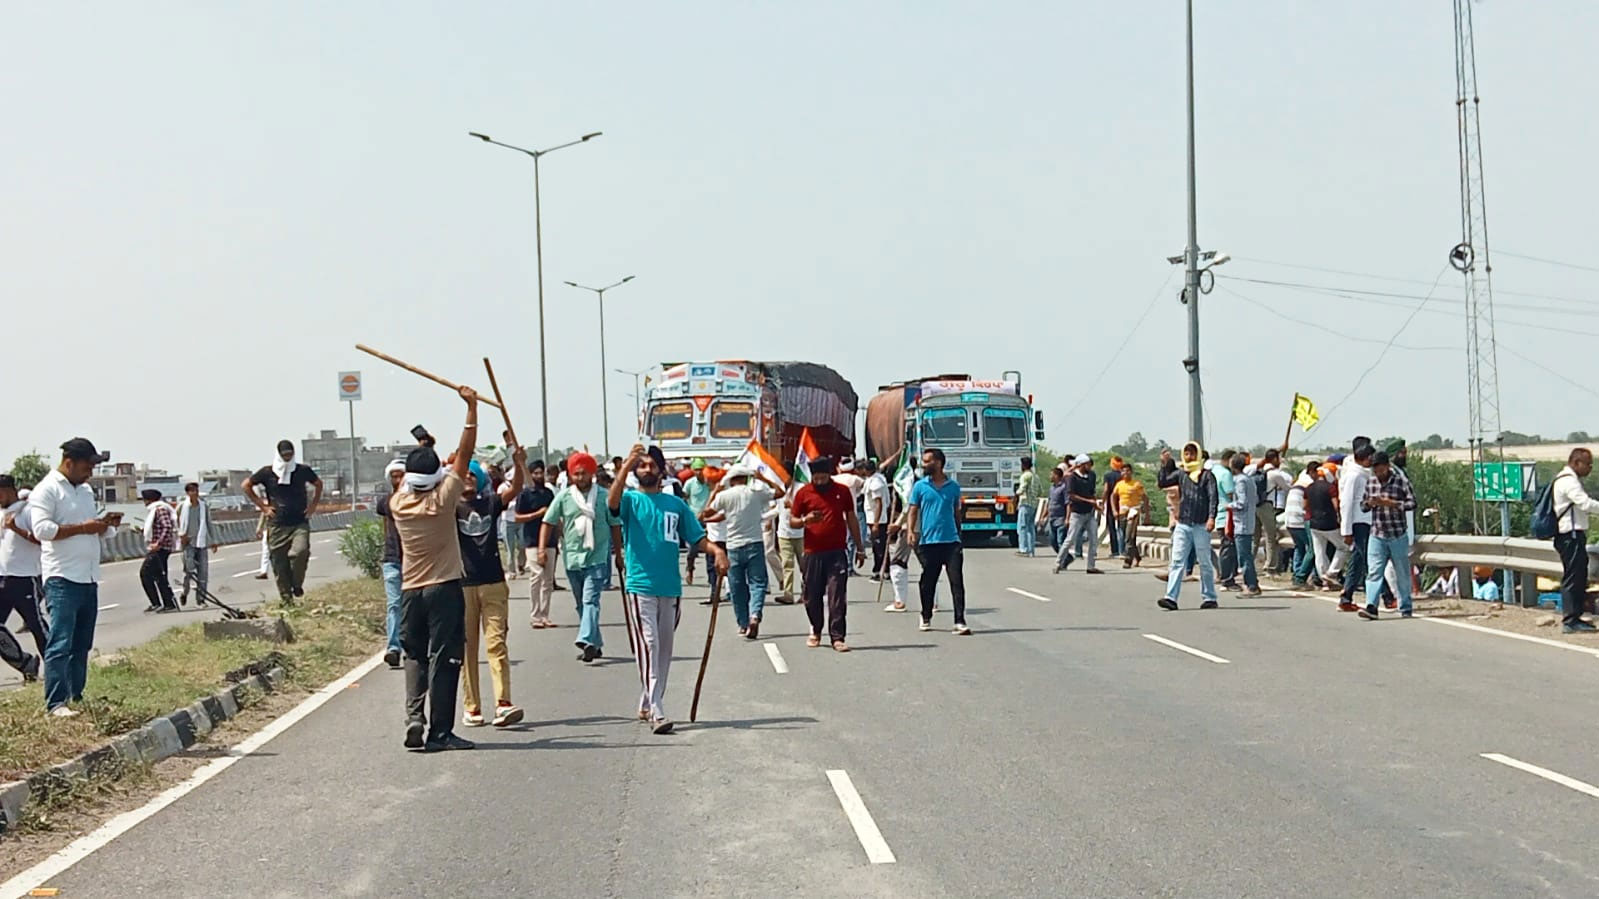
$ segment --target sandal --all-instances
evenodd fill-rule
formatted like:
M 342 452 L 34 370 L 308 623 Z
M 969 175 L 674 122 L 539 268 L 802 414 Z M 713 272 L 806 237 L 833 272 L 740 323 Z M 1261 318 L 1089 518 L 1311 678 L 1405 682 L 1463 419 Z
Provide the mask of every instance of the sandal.
M 806 643 L 807 647 L 815 648 L 821 646 L 821 641 L 819 635 L 812 634 L 807 637 Z

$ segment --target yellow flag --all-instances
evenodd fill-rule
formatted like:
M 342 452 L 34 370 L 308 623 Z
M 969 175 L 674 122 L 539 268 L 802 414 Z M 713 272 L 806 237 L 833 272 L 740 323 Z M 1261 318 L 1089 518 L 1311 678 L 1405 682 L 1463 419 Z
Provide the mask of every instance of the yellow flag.
M 1320 415 L 1315 403 L 1309 398 L 1296 393 L 1293 409 L 1294 420 L 1307 432 L 1313 428 L 1319 421 Z

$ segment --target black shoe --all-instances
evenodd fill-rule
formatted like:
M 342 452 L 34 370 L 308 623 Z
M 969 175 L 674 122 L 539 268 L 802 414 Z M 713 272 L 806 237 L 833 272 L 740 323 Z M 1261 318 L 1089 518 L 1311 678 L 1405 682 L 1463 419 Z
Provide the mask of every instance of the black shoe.
M 1057 571 L 1063 571 L 1069 569 L 1070 565 L 1075 561 L 1074 557 L 1068 555 L 1063 563 L 1057 563 Z
M 578 658 L 585 663 L 589 663 L 600 657 L 600 652 L 599 648 L 592 645 L 585 645 L 582 650 Z
M 293 596 L 298 598 L 299 597 L 303 597 L 305 594 L 303 587 L 299 586 L 293 587 Z
M 179 598 L 179 604 L 182 606 L 188 606 L 188 592 L 184 590 L 181 594 Z
M 147 606 L 143 611 L 145 614 L 159 612 L 161 608 L 159 604 L 153 604 Z
M 1178 605 L 1177 601 L 1166 597 L 1163 597 L 1157 601 L 1157 605 L 1164 610 L 1174 611 L 1178 609 Z
M 1217 600 L 1206 600 L 1200 604 L 1199 608 L 1202 610 L 1207 610 L 1220 608 Z
M 164 604 L 155 610 L 159 613 L 170 613 L 179 611 L 179 607 L 175 604 Z
M 391 649 L 384 653 L 384 661 L 390 669 L 399 669 L 401 666 L 401 655 L 399 651 Z
M 1400 612 L 1400 617 L 1404 619 L 1408 619 L 1413 617 L 1413 612 L 1408 610 Z
M 1572 629 L 1577 632 L 1594 632 L 1599 629 L 1595 625 L 1588 621 L 1583 619 L 1579 619 L 1572 625 Z
M 424 747 L 424 752 L 434 752 L 464 750 L 471 750 L 476 748 L 476 744 L 450 733 L 438 738 L 427 741 Z
M 1377 606 L 1373 604 L 1369 604 L 1356 612 L 1361 619 L 1372 621 L 1378 620 L 1379 614 Z
M 760 619 L 752 619 L 745 636 L 749 640 L 754 640 L 758 639 L 760 623 Z
M 24 682 L 32 682 L 38 680 L 41 665 L 41 661 L 39 657 L 29 655 L 20 672 L 23 678 Z
M 413 750 L 424 748 L 424 741 L 425 723 L 420 721 L 410 721 L 407 726 L 403 747 Z

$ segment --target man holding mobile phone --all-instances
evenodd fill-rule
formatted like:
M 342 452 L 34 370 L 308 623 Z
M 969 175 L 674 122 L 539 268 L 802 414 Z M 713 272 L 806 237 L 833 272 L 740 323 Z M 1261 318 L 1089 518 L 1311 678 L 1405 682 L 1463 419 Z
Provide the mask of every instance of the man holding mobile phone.
M 34 536 L 41 542 L 41 564 L 51 615 L 51 628 L 44 661 L 45 700 L 48 714 L 61 719 L 78 715 L 68 704 L 82 700 L 98 611 L 98 582 L 100 578 L 100 536 L 120 525 L 120 512 L 98 516 L 95 496 L 87 483 L 96 465 L 109 460 L 109 453 L 100 453 L 87 438 L 76 437 L 61 444 L 62 463 L 39 483 L 28 498 Z

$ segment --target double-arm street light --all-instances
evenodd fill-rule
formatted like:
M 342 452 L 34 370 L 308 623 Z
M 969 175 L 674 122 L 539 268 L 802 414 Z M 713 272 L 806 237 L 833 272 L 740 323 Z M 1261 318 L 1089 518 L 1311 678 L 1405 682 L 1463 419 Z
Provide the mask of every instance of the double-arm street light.
M 650 369 L 636 370 L 627 370 L 618 368 L 612 370 L 620 374 L 629 375 L 634 378 L 635 386 L 635 390 L 633 395 L 635 402 L 635 417 L 637 421 L 642 415 L 642 396 L 639 379 L 641 375 L 645 374 Z
M 604 417 L 603 430 L 603 443 L 605 456 L 609 458 L 611 454 L 608 431 L 608 393 L 606 388 L 605 336 L 604 295 L 606 291 L 622 285 L 634 279 L 634 276 L 630 275 L 614 283 L 600 288 L 590 287 L 570 281 L 563 282 L 575 288 L 591 291 L 597 294 L 599 302 L 599 316 L 600 360 L 602 379 L 602 413 Z
M 533 150 L 491 139 L 488 135 L 470 131 L 468 135 L 484 142 L 516 151 L 526 155 L 533 160 L 535 197 L 535 234 L 537 265 L 540 381 L 543 454 L 548 454 L 552 451 L 549 439 L 548 386 L 545 340 L 544 294 L 542 272 L 541 214 L 540 206 L 539 169 L 539 158 L 555 151 L 580 144 L 602 135 L 602 132 L 588 133 L 576 140 L 539 150 Z

